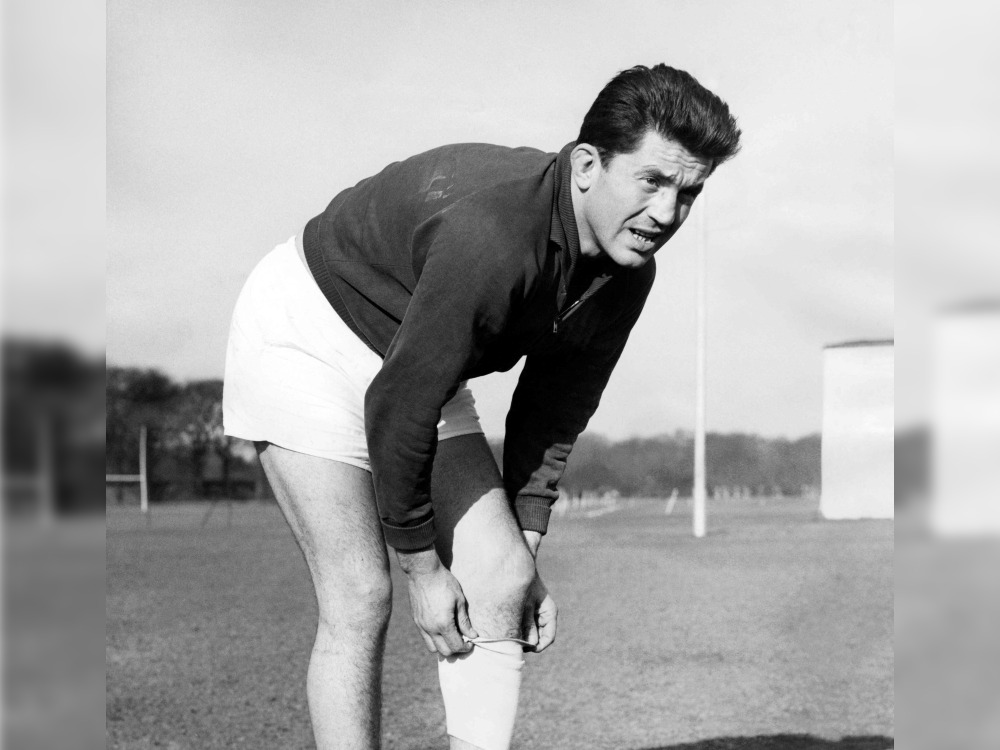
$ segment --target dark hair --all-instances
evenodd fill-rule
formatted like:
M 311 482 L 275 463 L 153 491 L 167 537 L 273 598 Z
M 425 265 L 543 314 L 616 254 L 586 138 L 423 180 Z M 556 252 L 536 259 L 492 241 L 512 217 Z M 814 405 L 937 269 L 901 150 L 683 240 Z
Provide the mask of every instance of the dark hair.
M 585 116 L 577 142 L 594 145 L 604 163 L 618 154 L 632 153 L 637 149 L 648 131 L 654 130 L 664 137 L 673 140 L 698 157 L 713 159 L 715 167 L 733 157 L 739 150 L 741 132 L 726 103 L 713 93 L 702 86 L 687 72 L 660 64 L 650 68 L 640 65 L 619 73 L 604 87 Z

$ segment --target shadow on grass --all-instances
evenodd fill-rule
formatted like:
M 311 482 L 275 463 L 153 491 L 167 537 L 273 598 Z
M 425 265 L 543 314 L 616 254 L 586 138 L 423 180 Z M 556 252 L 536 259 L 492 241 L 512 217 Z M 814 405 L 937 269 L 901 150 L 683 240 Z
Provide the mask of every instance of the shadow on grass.
M 811 735 L 793 734 L 763 735 L 749 737 L 725 737 L 673 745 L 645 748 L 641 750 L 888 750 L 894 747 L 894 738 L 882 736 L 848 736 L 836 741 L 822 739 Z

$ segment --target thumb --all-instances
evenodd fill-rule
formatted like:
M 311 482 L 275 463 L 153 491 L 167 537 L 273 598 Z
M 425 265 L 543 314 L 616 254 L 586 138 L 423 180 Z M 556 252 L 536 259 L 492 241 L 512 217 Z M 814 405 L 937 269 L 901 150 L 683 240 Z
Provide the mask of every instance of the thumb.
M 535 613 L 535 607 L 530 603 L 525 606 L 523 611 L 522 626 L 522 630 L 526 641 L 533 646 L 538 644 L 538 631 Z
M 466 601 L 463 600 L 458 603 L 457 612 L 457 622 L 460 632 L 468 638 L 478 638 L 478 633 L 472 625 L 471 620 L 468 614 Z

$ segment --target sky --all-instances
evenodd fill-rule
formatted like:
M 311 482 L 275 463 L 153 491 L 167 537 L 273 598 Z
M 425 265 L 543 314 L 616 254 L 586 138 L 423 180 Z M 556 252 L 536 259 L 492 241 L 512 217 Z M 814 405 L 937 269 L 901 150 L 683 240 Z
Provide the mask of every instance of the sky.
M 821 430 L 822 347 L 849 339 L 893 338 L 893 7 L 885 0 L 846 1 L 536 2 L 216 2 L 113 0 L 107 5 L 107 363 L 157 368 L 179 379 L 222 377 L 229 317 L 242 284 L 256 262 L 319 213 L 336 193 L 393 161 L 448 142 L 478 141 L 555 150 L 574 139 L 583 116 L 600 88 L 622 68 L 662 62 L 687 70 L 728 102 L 744 132 L 742 153 L 712 176 L 706 187 L 708 302 L 708 429 L 796 437 Z M 657 282 L 589 429 L 615 439 L 691 429 L 694 421 L 697 232 L 692 221 L 657 255 Z M 500 434 L 517 371 L 471 382 L 488 435 Z
M 897 278 L 896 417 L 897 429 L 936 423 L 942 418 L 940 370 L 946 366 L 941 327 L 950 329 L 956 319 L 965 317 L 971 330 L 978 330 L 980 315 L 962 315 L 956 311 L 972 306 L 991 309 L 995 321 L 1000 314 L 1000 259 L 996 239 L 1000 231 L 1000 140 L 1000 95 L 995 82 L 1000 63 L 1000 48 L 994 43 L 1000 24 L 1000 7 L 994 2 L 963 0 L 953 4 L 930 3 L 900 4 L 896 11 L 896 160 Z M 980 418 L 992 420 L 994 435 L 1000 436 L 1000 393 L 994 384 L 992 397 L 972 409 Z M 1000 338 L 982 336 L 972 349 L 1000 361 Z
M 64 0 L 5 0 L 0 25 L 0 89 L 0 174 L 3 194 L 0 210 L 0 323 L 4 334 L 68 342 L 88 357 L 104 357 L 105 339 L 105 63 L 103 7 L 90 0 L 69 3 Z

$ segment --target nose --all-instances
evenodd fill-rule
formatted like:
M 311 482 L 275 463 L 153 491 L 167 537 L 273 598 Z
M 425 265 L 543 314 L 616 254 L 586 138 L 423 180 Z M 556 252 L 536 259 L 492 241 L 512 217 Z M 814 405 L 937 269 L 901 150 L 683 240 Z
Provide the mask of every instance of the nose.
M 666 189 L 658 192 L 648 207 L 647 214 L 662 230 L 673 225 L 677 217 L 677 193 L 675 189 Z

